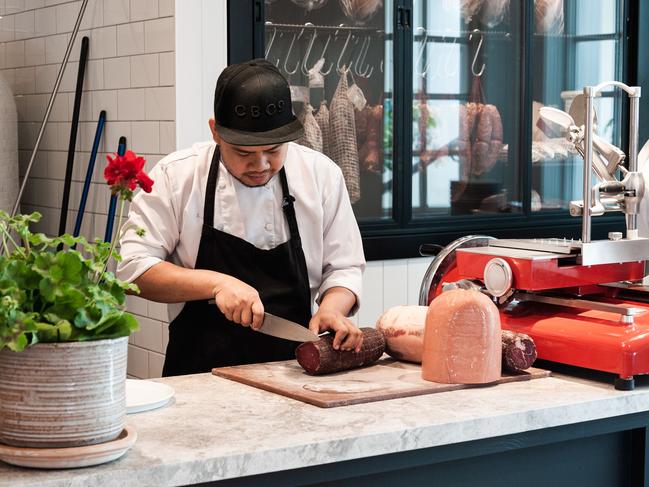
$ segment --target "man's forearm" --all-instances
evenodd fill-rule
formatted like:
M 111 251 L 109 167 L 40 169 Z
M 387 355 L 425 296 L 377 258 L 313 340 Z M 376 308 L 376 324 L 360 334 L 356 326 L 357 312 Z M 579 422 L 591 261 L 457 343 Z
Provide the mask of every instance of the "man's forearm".
M 337 311 L 341 313 L 345 316 L 347 316 L 356 303 L 356 297 L 354 293 L 345 287 L 332 287 L 326 291 L 320 303 L 319 309 Z
M 141 290 L 140 296 L 146 299 L 160 302 L 171 303 L 214 298 L 214 291 L 220 287 L 225 275 L 213 271 L 200 269 L 187 269 L 168 262 L 162 262 L 153 266 L 136 279 L 135 282 Z

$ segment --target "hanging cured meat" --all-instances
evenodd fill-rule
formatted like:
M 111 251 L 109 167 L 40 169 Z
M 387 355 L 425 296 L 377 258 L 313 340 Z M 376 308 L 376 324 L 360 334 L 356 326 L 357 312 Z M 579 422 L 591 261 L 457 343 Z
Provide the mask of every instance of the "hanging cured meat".
M 562 34 L 564 31 L 564 4 L 563 0 L 535 0 L 535 32 L 538 34 Z
M 330 119 L 330 130 L 331 158 L 341 167 L 351 203 L 357 202 L 361 196 L 360 189 L 358 149 L 356 138 L 354 108 L 348 96 L 348 85 L 347 78 L 348 70 L 343 70 L 337 87 L 331 102 Z
M 314 10 L 318 9 L 322 7 L 326 4 L 328 0 L 290 0 L 295 4 L 304 9 L 308 11 Z
M 315 119 L 318 124 L 320 128 L 322 139 L 322 151 L 326 156 L 331 157 L 330 136 L 330 114 L 325 100 L 322 100 L 319 109 L 315 115 Z
M 322 153 L 323 147 L 323 141 L 321 129 L 313 113 L 314 109 L 308 102 L 305 106 L 300 118 L 304 127 L 304 133 L 302 137 L 296 141 L 299 144 L 313 149 Z
M 460 11 L 465 23 L 465 24 L 469 24 L 473 19 L 479 12 L 485 0 L 460 0 Z
M 509 11 L 510 0 L 490 0 L 484 2 L 482 6 L 481 16 L 480 14 L 482 24 L 489 28 L 492 28 L 498 25 L 507 18 Z
M 341 8 L 346 17 L 358 24 L 363 24 L 370 20 L 377 11 L 383 6 L 383 0 L 339 0 Z
M 356 112 L 357 114 L 362 113 L 365 125 L 364 130 L 365 132 L 362 144 L 359 144 L 359 160 L 361 168 L 367 171 L 379 173 L 382 161 L 382 155 L 381 146 L 383 130 L 383 105 L 376 105 L 374 106 L 366 106 L 362 112 Z

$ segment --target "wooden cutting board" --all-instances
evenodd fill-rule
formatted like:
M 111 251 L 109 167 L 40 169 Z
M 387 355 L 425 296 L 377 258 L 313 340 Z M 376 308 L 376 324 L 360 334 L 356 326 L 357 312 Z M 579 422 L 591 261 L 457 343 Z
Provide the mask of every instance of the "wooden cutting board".
M 295 360 L 226 367 L 213 369 L 212 374 L 305 402 L 320 407 L 327 408 L 462 389 L 472 387 L 488 387 L 502 383 L 527 380 L 551 376 L 549 371 L 531 368 L 518 374 L 503 375 L 501 379 L 495 383 L 487 385 L 444 384 L 431 382 L 421 379 L 421 365 L 406 363 L 385 356 L 372 366 L 321 376 L 311 376 L 305 373 Z

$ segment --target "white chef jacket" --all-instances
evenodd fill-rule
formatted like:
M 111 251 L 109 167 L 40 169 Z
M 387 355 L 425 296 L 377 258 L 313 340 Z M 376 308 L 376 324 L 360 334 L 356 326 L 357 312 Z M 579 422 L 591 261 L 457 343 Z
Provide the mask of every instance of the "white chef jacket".
M 117 275 L 121 279 L 131 283 L 152 266 L 166 260 L 186 268 L 194 268 L 201 236 L 205 195 L 210 164 L 216 144 L 212 141 L 196 144 L 192 148 L 175 152 L 162 159 L 149 173 L 154 183 L 151 193 L 139 192 L 131 203 L 125 232 L 120 241 L 122 261 L 118 264 Z M 295 143 L 289 143 L 284 165 L 291 194 L 295 197 L 295 211 L 306 262 L 313 305 L 331 287 L 342 286 L 356 294 L 356 305 L 351 313 L 355 313 L 360 303 L 362 278 L 365 262 L 360 233 L 350 203 L 341 170 L 335 163 L 321 153 Z M 261 249 L 271 249 L 287 241 L 290 233 L 282 207 L 282 189 L 278 173 L 265 186 L 252 188 L 244 185 L 231 175 L 221 161 L 215 199 L 215 228 L 245 240 Z M 170 304 L 170 319 L 175 318 L 185 303 Z M 134 230 L 138 227 L 145 230 L 144 236 L 138 236 Z

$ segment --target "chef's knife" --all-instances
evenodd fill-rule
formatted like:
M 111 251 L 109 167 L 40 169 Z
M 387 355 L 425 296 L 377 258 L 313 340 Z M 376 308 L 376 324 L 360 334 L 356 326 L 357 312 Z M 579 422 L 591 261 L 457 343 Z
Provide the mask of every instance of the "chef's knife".
M 269 335 L 292 341 L 305 342 L 318 340 L 321 337 L 314 333 L 307 328 L 299 324 L 283 318 L 268 313 L 264 313 L 264 320 L 261 327 L 257 331 Z M 215 300 L 212 299 L 207 302 L 210 304 L 215 304 Z
M 302 325 L 268 313 L 264 313 L 264 320 L 262 326 L 257 331 L 269 335 L 288 340 L 302 342 L 315 341 L 319 339 L 319 336 Z

